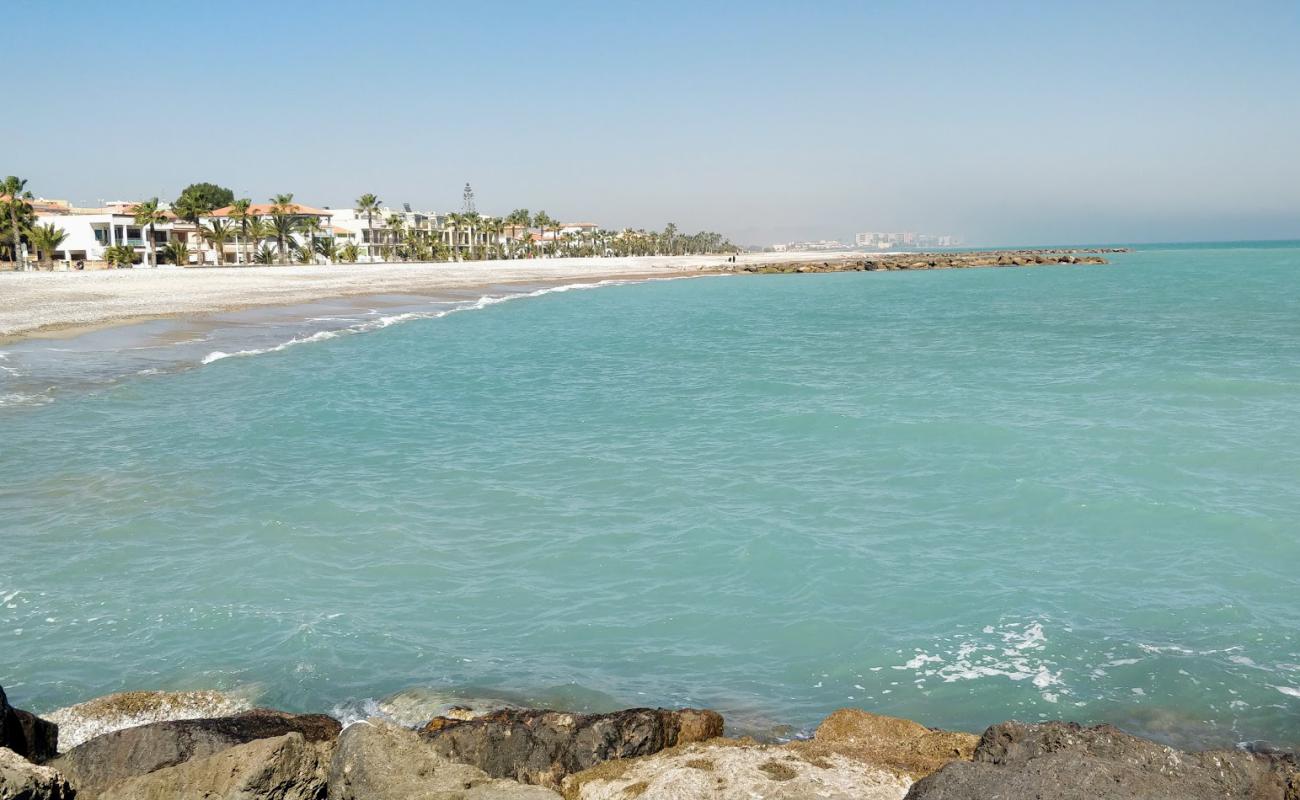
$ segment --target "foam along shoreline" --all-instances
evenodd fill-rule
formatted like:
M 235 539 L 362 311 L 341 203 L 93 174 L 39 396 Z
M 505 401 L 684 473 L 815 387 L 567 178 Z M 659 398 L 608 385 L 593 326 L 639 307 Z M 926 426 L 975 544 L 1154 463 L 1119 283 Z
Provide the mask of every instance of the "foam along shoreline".
M 385 315 L 336 329 L 321 330 L 305 336 L 300 336 L 269 347 L 247 349 L 230 352 L 212 351 L 200 360 L 200 365 L 207 365 L 228 358 L 250 356 L 281 351 L 297 345 L 323 341 L 341 336 L 383 329 L 395 324 L 420 319 L 437 319 L 457 312 L 476 310 L 513 300 L 539 297 L 549 294 L 627 284 L 637 282 L 635 278 L 622 279 L 609 279 L 588 283 L 566 283 L 525 292 L 505 294 L 486 294 L 474 301 L 468 301 L 438 310 L 426 311 L 407 311 Z
M 707 256 L 547 259 L 450 263 L 392 263 L 309 266 L 110 270 L 89 272 L 0 272 L 0 343 L 38 336 L 65 337 L 104 326 L 186 315 L 197 315 L 269 306 L 284 306 L 343 297 L 394 294 L 442 296 L 452 292 L 522 284 L 590 283 L 605 280 L 649 279 L 719 272 L 727 263 L 727 255 Z M 740 264 L 791 260 L 787 254 L 754 254 L 740 257 Z M 823 255 L 806 254 L 809 260 L 825 260 Z

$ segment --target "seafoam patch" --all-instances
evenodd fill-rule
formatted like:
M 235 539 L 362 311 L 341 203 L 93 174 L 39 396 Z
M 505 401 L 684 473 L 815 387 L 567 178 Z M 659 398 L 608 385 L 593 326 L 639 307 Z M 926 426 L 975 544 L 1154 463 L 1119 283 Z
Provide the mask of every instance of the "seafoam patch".
M 913 671 L 917 679 L 936 678 L 946 683 L 984 678 L 999 677 L 1015 681 L 1027 681 L 1035 687 L 1045 701 L 1055 703 L 1070 692 L 1063 684 L 1062 673 L 1057 664 L 1045 656 L 1048 636 L 1042 620 L 1008 621 L 982 627 L 978 633 L 961 633 L 943 640 L 944 647 L 934 652 L 919 648 L 909 660 L 891 668 Z

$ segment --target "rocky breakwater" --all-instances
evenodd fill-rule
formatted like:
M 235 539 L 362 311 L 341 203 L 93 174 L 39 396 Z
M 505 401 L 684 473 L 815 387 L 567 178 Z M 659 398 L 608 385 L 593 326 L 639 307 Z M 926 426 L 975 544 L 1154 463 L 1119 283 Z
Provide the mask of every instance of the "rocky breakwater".
M 0 691 L 0 800 L 107 800 L 183 798 L 258 800 L 670 800 L 967 800 L 1029 797 L 1065 800 L 1136 800 L 1140 798 L 1300 800 L 1300 767 L 1293 755 L 1244 751 L 1182 752 L 1103 726 L 1088 729 L 1071 723 L 1000 723 L 977 735 L 928 728 L 912 721 L 843 708 L 826 719 L 811 738 L 779 744 L 723 737 L 723 717 L 708 710 L 637 708 L 595 715 L 520 708 L 452 708 L 416 727 L 374 717 L 343 727 L 330 716 L 259 709 L 244 710 L 218 693 L 182 696 L 135 692 L 60 710 L 61 718 L 85 732 L 92 721 L 155 720 L 102 733 L 58 754 L 58 728 L 52 722 L 10 707 Z M 183 715 L 204 707 L 221 716 L 157 721 L 170 708 Z
M 1050 249 L 1000 250 L 969 252 L 874 254 L 863 256 L 829 258 L 820 262 L 799 261 L 736 265 L 729 267 L 726 271 L 740 273 L 765 274 L 797 274 L 862 271 L 897 271 L 986 267 L 1016 267 L 1020 266 L 1108 264 L 1104 254 L 1129 252 L 1126 248 L 1087 248 L 1083 249 Z

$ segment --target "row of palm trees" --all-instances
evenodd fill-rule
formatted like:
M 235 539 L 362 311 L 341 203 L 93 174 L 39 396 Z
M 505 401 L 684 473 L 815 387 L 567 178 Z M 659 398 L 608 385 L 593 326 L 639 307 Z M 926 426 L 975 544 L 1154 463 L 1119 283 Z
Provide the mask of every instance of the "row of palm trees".
M 130 211 L 134 223 L 145 231 L 146 261 L 153 267 L 161 260 L 184 266 L 195 253 L 187 242 L 173 240 L 158 248 L 157 226 L 176 220 L 190 222 L 198 237 L 214 249 L 218 265 L 225 265 L 227 246 L 233 243 L 237 261 L 262 264 L 353 262 L 361 259 L 423 261 L 582 256 L 681 255 L 737 251 L 721 234 L 706 231 L 683 235 L 673 223 L 662 231 L 625 229 L 620 231 L 584 228 L 566 232 L 566 225 L 546 212 L 517 209 L 500 218 L 470 211 L 446 215 L 440 229 L 432 226 L 409 227 L 402 214 L 383 215 L 382 200 L 370 192 L 358 198 L 354 209 L 366 221 L 367 241 L 363 248 L 350 241 L 340 245 L 333 235 L 321 230 L 321 218 L 303 213 L 290 192 L 273 196 L 267 213 L 254 213 L 250 198 L 234 199 L 224 217 L 214 217 L 199 195 L 184 194 L 169 211 L 156 197 L 137 204 Z M 68 234 L 54 224 L 36 225 L 25 180 L 11 175 L 0 182 L 0 223 L 7 222 L 9 230 L 0 247 L 15 262 L 23 240 L 37 253 L 41 264 L 50 264 Z M 136 258 L 134 248 L 120 244 L 104 253 L 109 264 L 128 265 Z

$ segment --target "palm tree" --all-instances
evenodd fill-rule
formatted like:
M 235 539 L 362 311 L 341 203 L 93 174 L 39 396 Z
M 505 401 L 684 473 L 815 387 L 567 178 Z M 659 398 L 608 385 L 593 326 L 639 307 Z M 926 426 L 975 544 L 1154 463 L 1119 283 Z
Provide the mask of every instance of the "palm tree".
M 271 200 L 271 228 L 277 240 L 281 266 L 287 263 L 286 241 L 292 239 L 292 235 L 297 226 L 296 221 L 293 215 L 297 208 L 293 201 L 293 193 L 275 195 Z
M 31 193 L 25 190 L 27 181 L 16 176 L 7 176 L 0 185 L 0 194 L 9 197 L 5 202 L 10 224 L 11 242 L 11 254 L 13 262 L 18 263 L 20 250 L 20 235 L 19 216 L 20 206 L 26 206 L 24 201 L 32 198 Z
M 68 236 L 66 231 L 52 223 L 47 224 L 35 226 L 29 229 L 28 235 L 33 247 L 38 251 L 41 263 L 53 269 L 53 254 Z
M 158 263 L 155 245 L 155 225 L 167 221 L 167 214 L 160 208 L 158 198 L 154 197 L 133 207 L 131 213 L 135 224 L 142 227 L 147 227 L 148 235 L 146 245 L 152 267 L 156 268 Z
M 205 226 L 200 226 L 198 232 L 202 239 L 213 245 L 217 254 L 217 266 L 224 266 L 224 248 L 227 242 L 235 233 L 235 227 L 233 223 L 214 218 Z
M 245 263 L 254 263 L 254 256 L 263 241 L 272 237 L 274 234 L 268 221 L 262 218 L 252 217 L 247 222 L 248 245 L 250 249 L 249 256 Z
M 545 253 L 545 234 L 554 224 L 554 220 L 544 211 L 540 211 L 532 218 L 532 226 L 538 228 L 543 237 L 541 242 L 543 254 Z
M 316 237 L 317 233 L 321 232 L 321 223 L 319 217 L 310 216 L 301 218 L 299 224 L 299 229 L 308 236 L 307 249 L 304 251 L 311 256 L 311 260 L 302 262 L 303 263 L 314 263 L 314 255 L 316 251 Z
M 374 242 L 373 221 L 374 215 L 380 211 L 381 201 L 376 195 L 367 192 L 357 199 L 356 213 L 365 215 L 367 219 L 368 240 L 367 249 L 371 262 L 374 262 L 373 253 Z
M 451 234 L 450 240 L 451 252 L 459 261 L 459 233 L 465 227 L 467 223 L 465 215 L 454 212 L 447 215 L 447 226 Z
M 249 229 L 251 200 L 247 198 L 241 198 L 232 202 L 229 216 L 239 224 L 239 234 L 236 238 L 236 249 L 238 254 L 241 248 L 241 244 L 247 244 L 249 233 Z M 243 263 L 250 263 L 249 253 L 244 253 Z
M 339 251 L 336 240 L 331 237 L 325 237 L 315 241 L 315 251 L 329 262 L 333 263 L 338 261 Z
M 554 231 L 554 245 L 556 249 L 556 254 L 559 255 L 560 236 L 564 226 L 560 220 L 552 220 L 552 228 Z
M 200 195 L 192 193 L 182 193 L 173 207 L 173 212 L 178 218 L 187 221 L 195 227 L 194 251 L 201 266 L 203 262 L 203 253 L 199 250 L 197 242 L 202 233 L 200 229 L 200 219 L 214 210 L 209 202 L 203 199 Z
M 341 261 L 352 263 L 356 263 L 360 254 L 359 246 L 353 242 L 348 242 L 339 252 L 339 257 Z
M 277 256 L 275 250 L 264 244 L 256 253 L 254 258 L 257 263 L 265 265 L 271 265 L 276 263 Z
M 384 222 L 385 226 L 388 230 L 388 236 L 387 240 L 390 246 L 396 246 L 400 241 L 405 222 L 404 218 L 400 214 L 393 213 L 388 216 Z
M 165 259 L 178 266 L 185 266 L 188 262 L 190 251 L 186 244 L 178 240 L 172 240 L 162 248 L 162 253 Z

